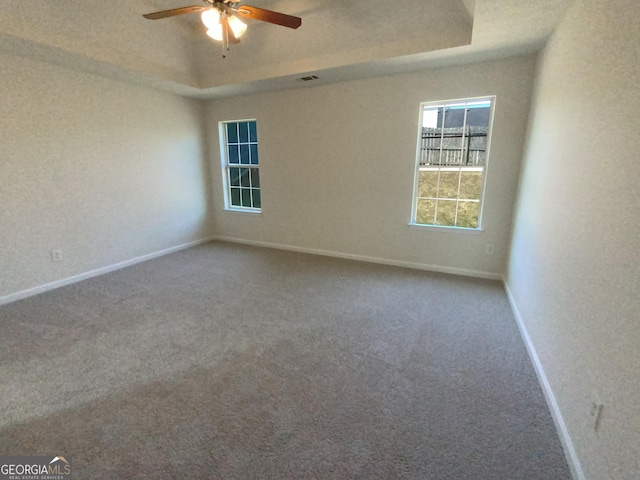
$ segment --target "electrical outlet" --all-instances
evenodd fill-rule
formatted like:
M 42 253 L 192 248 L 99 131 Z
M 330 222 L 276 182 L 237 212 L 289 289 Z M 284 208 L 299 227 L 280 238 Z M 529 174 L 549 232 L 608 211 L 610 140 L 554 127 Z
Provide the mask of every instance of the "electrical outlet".
M 590 413 L 591 419 L 591 424 L 593 427 L 594 431 L 598 431 L 604 406 L 603 404 L 593 401 L 591 407 Z
M 485 250 L 487 255 L 492 255 L 494 253 L 494 249 L 493 245 L 488 244 L 487 246 L 486 244 Z
M 62 251 L 58 249 L 55 249 L 50 251 L 50 255 L 52 263 L 53 262 L 58 262 L 62 261 L 63 257 L 62 255 Z

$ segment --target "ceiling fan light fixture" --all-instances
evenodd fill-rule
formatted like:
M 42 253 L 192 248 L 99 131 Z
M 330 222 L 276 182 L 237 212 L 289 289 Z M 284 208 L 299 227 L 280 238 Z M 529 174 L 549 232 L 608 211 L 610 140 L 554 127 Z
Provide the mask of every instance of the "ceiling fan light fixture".
M 245 32 L 248 26 L 238 18 L 234 16 L 230 15 L 228 18 L 228 24 L 232 31 L 236 39 L 240 38 Z
M 220 12 L 215 8 L 209 8 L 211 9 L 204 10 L 201 15 L 201 19 L 203 23 L 209 30 L 213 30 L 216 26 L 220 26 Z M 221 32 L 221 26 L 220 29 Z
M 236 39 L 243 35 L 247 28 L 247 25 L 238 18 L 232 15 L 221 12 L 216 8 L 211 8 L 202 12 L 201 17 L 202 22 L 207 28 L 207 35 L 215 40 L 219 41 L 223 41 L 223 22 L 227 22 L 228 25 Z
M 223 32 L 221 23 L 216 25 L 214 25 L 214 27 L 207 30 L 207 35 L 213 39 L 218 41 L 222 41 L 223 39 Z

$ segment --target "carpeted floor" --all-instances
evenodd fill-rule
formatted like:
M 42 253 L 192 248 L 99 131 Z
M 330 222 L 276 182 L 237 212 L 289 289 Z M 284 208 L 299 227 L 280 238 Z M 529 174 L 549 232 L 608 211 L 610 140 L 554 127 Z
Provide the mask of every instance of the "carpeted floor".
M 500 283 L 223 243 L 211 243 L 0 307 L 0 455 L 62 455 L 71 458 L 75 479 L 378 479 L 567 480 L 571 478 L 553 423 Z

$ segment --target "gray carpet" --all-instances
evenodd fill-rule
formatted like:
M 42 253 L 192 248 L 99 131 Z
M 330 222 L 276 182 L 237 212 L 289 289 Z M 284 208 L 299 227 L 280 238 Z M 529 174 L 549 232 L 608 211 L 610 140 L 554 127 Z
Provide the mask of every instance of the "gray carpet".
M 559 480 L 571 478 L 554 426 L 500 283 L 301 254 L 214 242 L 0 307 L 0 455 L 62 455 L 72 459 L 75 479 L 390 479 Z

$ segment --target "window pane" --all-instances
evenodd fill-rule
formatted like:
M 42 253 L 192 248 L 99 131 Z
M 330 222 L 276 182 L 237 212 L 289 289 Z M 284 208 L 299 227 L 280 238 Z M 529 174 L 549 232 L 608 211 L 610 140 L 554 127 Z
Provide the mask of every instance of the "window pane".
M 250 146 L 251 164 L 257 165 L 258 163 L 258 149 L 257 144 L 251 144 Z
M 483 104 L 471 104 L 468 109 L 467 118 L 468 132 L 469 138 L 467 143 L 468 147 L 468 156 L 467 165 L 477 165 L 484 166 L 486 159 L 486 154 L 488 127 L 490 118 L 490 103 L 486 102 Z
M 238 188 L 231 188 L 231 205 L 234 206 L 241 206 L 240 195 L 240 189 Z
M 253 194 L 253 206 L 256 208 L 261 208 L 261 197 L 260 190 L 258 189 L 254 189 L 252 190 Z
M 442 143 L 443 147 L 441 164 L 448 165 L 462 165 L 465 159 L 463 149 L 463 137 L 465 134 L 465 108 L 463 104 L 462 106 L 455 106 L 446 108 L 444 112 L 444 120 L 443 139 Z
M 423 110 L 423 127 L 428 128 L 432 128 L 434 129 L 439 127 L 438 122 L 440 115 L 440 108 L 436 107 L 428 107 Z
M 241 144 L 240 147 L 240 163 L 243 164 L 249 164 L 249 147 L 250 146 Z
M 459 166 L 464 165 L 466 161 L 466 157 L 462 149 L 462 137 L 460 133 L 449 131 L 455 129 L 445 129 L 445 133 L 442 142 L 443 146 L 440 158 L 440 165 L 447 166 Z
M 488 127 L 490 116 L 490 102 L 486 102 L 478 105 L 470 104 L 467 113 L 467 125 L 472 126 L 484 127 Z
M 439 128 L 424 127 L 422 133 L 421 155 L 421 159 L 420 163 L 422 166 L 427 165 L 440 165 L 440 150 L 442 130 Z
M 457 198 L 459 177 L 460 173 L 459 170 L 454 171 L 440 171 L 440 179 L 438 195 L 439 198 Z
M 482 187 L 482 176 L 483 172 L 467 171 L 461 171 L 461 178 L 459 199 L 480 199 Z
M 229 170 L 230 184 L 232 186 L 240 186 L 240 178 L 239 180 L 240 174 L 240 169 L 238 168 L 230 168 Z
M 420 171 L 418 181 L 418 197 L 430 197 L 435 198 L 437 195 L 438 171 Z
M 242 206 L 245 207 L 251 207 L 251 193 L 250 189 L 246 188 L 242 188 L 241 190 L 242 202 Z
M 253 142 L 257 142 L 257 126 L 255 121 L 253 121 L 249 122 L 250 141 Z
M 237 123 L 233 122 L 235 123 L 228 123 L 226 124 L 227 134 L 227 142 L 230 143 L 237 143 L 238 141 L 237 128 Z
M 259 172 L 257 168 L 252 168 L 251 170 L 250 168 L 251 176 L 251 186 L 253 187 L 260 188 Z
M 484 166 L 486 159 L 487 142 L 488 128 L 485 126 L 472 126 L 469 127 L 469 136 L 467 144 L 468 150 L 466 164 L 470 166 Z
M 445 117 L 444 124 L 444 128 L 452 128 L 461 129 L 465 124 L 465 116 L 466 106 L 462 104 L 460 105 L 452 106 L 445 108 L 444 117 Z
M 459 202 L 458 211 L 457 226 L 461 227 L 474 228 L 478 227 L 479 202 Z
M 241 169 L 240 170 L 240 186 L 245 187 L 249 187 L 250 185 L 249 169 L 245 168 Z
M 239 153 L 238 146 L 236 145 L 229 145 L 228 148 L 228 158 L 229 164 L 239 164 Z
M 436 224 L 442 226 L 455 226 L 456 201 L 438 200 L 437 205 L 437 211 Z
M 238 124 L 239 128 L 239 142 L 244 143 L 248 143 L 249 141 L 249 130 L 248 123 L 246 122 L 242 122 Z
M 421 224 L 434 224 L 434 217 L 436 200 L 432 200 L 418 199 L 417 203 L 416 218 L 416 223 Z

